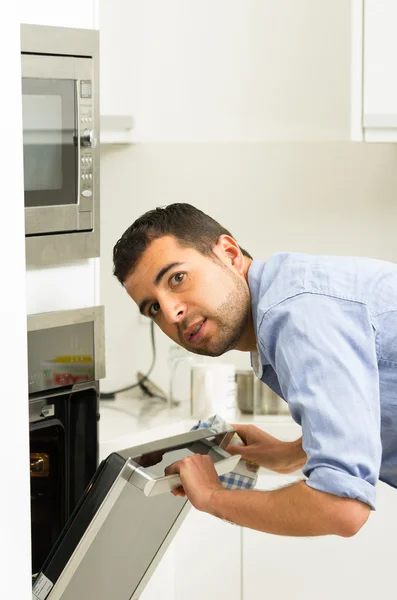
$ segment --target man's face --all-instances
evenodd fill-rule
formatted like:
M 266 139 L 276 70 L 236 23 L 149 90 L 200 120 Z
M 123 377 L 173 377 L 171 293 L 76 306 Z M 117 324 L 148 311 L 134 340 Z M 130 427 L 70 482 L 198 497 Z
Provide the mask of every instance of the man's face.
M 168 337 L 191 352 L 211 356 L 218 356 L 231 349 L 236 348 L 247 329 L 250 318 L 250 298 L 249 289 L 244 274 L 244 261 L 236 243 L 227 236 L 221 236 L 214 250 L 216 256 L 212 257 L 203 255 L 194 249 L 181 246 L 173 236 L 164 236 L 152 241 L 140 259 L 134 272 L 128 276 L 124 283 L 124 287 L 146 317 L 152 318 Z

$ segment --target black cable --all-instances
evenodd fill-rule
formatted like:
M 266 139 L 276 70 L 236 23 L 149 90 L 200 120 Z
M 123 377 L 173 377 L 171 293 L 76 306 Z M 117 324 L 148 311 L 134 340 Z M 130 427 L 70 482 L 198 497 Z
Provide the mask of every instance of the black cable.
M 144 383 L 149 377 L 154 367 L 156 360 L 156 351 L 154 329 L 154 322 L 152 321 L 150 322 L 151 332 L 152 360 L 150 367 L 147 373 L 142 377 L 134 384 L 119 389 L 112 392 L 104 393 L 100 393 L 100 399 L 107 400 L 114 399 L 116 394 L 138 387 L 141 387 L 145 393 L 149 395 L 153 395 L 148 390 Z

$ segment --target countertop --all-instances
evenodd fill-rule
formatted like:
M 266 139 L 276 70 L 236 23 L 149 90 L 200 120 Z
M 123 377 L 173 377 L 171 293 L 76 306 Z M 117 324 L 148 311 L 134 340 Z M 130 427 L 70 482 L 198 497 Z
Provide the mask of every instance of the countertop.
M 190 430 L 197 422 L 190 414 L 190 406 L 181 404 L 170 407 L 166 401 L 145 396 L 138 396 L 129 391 L 117 395 L 114 400 L 100 400 L 100 416 L 99 428 L 100 450 L 100 459 L 105 458 L 112 452 L 150 441 L 176 435 Z M 290 415 L 271 415 L 255 416 L 237 412 L 234 423 L 252 423 L 282 440 L 295 439 L 300 436 L 300 428 L 292 419 Z

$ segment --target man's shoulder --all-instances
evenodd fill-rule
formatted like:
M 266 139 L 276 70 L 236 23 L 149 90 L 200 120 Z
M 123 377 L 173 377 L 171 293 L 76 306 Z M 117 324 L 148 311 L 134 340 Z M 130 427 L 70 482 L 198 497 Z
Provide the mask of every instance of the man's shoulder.
M 260 261 L 254 265 L 251 290 L 253 301 L 253 309 L 258 313 L 262 314 L 274 306 L 298 295 L 304 295 L 329 296 L 363 302 L 367 295 L 368 282 L 373 279 L 375 273 L 383 272 L 382 265 L 388 265 L 372 259 L 332 255 L 321 255 L 287 252 L 273 254 L 266 262 Z
M 302 293 L 307 290 L 308 276 L 307 276 L 312 259 L 312 255 L 297 253 L 280 253 L 272 254 L 266 261 L 253 261 L 252 267 L 250 271 L 252 271 L 249 281 L 251 293 L 255 298 L 255 302 L 262 310 L 276 303 L 281 302 L 291 296 Z

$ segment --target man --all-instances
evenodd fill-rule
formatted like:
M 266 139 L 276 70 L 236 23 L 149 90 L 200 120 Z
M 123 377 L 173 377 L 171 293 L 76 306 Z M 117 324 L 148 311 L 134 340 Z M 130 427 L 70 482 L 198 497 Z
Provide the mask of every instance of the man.
M 190 351 L 201 355 L 218 356 L 232 349 L 251 352 L 252 364 L 258 377 L 288 402 L 291 415 L 302 427 L 302 438 L 294 442 L 282 442 L 252 426 L 234 426 L 247 446 L 227 449 L 277 472 L 286 473 L 302 468 L 307 479 L 275 491 L 225 490 L 221 485 L 210 458 L 196 454 L 170 465 L 166 473 L 179 473 L 183 487 L 176 494 L 186 495 L 196 508 L 242 526 L 280 535 L 310 536 L 332 534 L 348 537 L 359 531 L 375 506 L 375 488 L 378 478 L 397 488 L 397 266 L 391 263 L 364 258 L 317 256 L 289 253 L 274 255 L 265 262 L 253 259 L 221 225 L 199 210 L 187 204 L 174 204 L 146 213 L 127 229 L 114 248 L 114 273 L 144 315 L 150 318 L 174 341 Z

